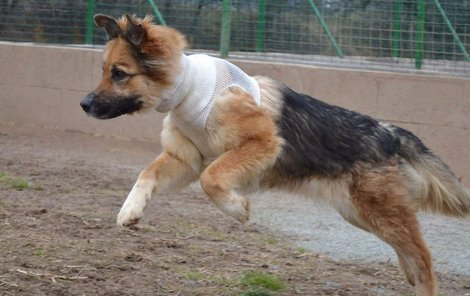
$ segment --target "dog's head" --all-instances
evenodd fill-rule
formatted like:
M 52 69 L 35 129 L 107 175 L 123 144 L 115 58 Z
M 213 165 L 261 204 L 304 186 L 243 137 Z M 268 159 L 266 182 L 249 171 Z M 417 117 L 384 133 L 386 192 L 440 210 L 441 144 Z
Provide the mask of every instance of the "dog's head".
M 127 15 L 117 20 L 109 16 L 97 14 L 94 18 L 96 25 L 104 28 L 109 39 L 106 44 L 103 57 L 102 78 L 96 89 L 87 95 L 80 104 L 87 114 L 100 119 L 107 119 L 152 108 L 157 108 L 161 101 L 160 94 L 172 84 L 173 78 L 179 71 L 179 61 L 186 42 L 184 36 L 172 28 L 154 25 L 150 16 L 140 19 Z

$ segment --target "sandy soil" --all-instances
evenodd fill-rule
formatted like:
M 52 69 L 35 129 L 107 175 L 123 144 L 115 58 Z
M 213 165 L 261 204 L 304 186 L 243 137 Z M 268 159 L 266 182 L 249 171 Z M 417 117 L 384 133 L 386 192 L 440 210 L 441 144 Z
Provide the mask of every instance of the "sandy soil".
M 387 261 L 354 261 L 333 259 L 300 248 L 293 243 L 293 238 L 255 221 L 246 226 L 241 226 L 215 209 L 197 189 L 189 188 L 180 193 L 153 199 L 139 228 L 134 230 L 122 230 L 115 226 L 115 216 L 141 168 L 157 154 L 158 144 L 102 138 L 74 132 L 2 124 L 0 128 L 0 295 L 411 295 L 413 290 L 407 284 L 395 264 Z M 470 280 L 467 274 L 438 273 L 441 295 L 470 295 Z M 250 269 L 274 275 L 283 283 L 284 287 L 280 292 L 248 285 L 244 279 Z

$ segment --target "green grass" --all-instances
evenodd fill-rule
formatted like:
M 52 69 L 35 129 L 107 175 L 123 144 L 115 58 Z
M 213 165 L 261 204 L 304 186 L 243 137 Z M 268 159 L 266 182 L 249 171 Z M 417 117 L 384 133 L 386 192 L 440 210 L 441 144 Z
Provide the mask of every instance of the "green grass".
M 301 254 L 304 254 L 308 251 L 304 248 L 302 247 L 298 247 L 300 248 L 297 248 L 297 252 Z
M 29 188 L 29 186 L 28 182 L 22 179 L 9 176 L 6 172 L 0 171 L 0 185 L 4 186 L 8 188 L 12 188 L 18 190 L 24 190 Z
M 181 270 L 179 275 L 183 277 L 188 280 L 195 281 L 201 281 L 205 279 L 206 279 L 206 275 L 203 273 L 197 270 L 193 269 L 184 269 L 186 270 Z
M 0 171 L 0 187 L 5 187 L 9 189 L 15 189 L 20 191 L 29 189 L 36 190 L 43 190 L 43 188 L 39 186 L 31 186 L 29 182 L 21 178 L 15 177 L 13 177 L 6 172 L 2 171 Z
M 284 289 L 284 283 L 276 276 L 268 273 L 256 271 L 245 271 L 241 280 L 241 285 L 252 289 L 243 295 L 265 295 L 265 294 L 258 294 L 262 293 L 268 292 L 263 290 L 280 291 Z M 248 293 L 255 293 L 259 293 L 257 294 L 245 294 Z
M 45 257 L 46 255 L 46 254 L 45 250 L 44 250 L 40 248 L 36 249 L 35 249 L 32 254 L 35 256 L 40 257 Z

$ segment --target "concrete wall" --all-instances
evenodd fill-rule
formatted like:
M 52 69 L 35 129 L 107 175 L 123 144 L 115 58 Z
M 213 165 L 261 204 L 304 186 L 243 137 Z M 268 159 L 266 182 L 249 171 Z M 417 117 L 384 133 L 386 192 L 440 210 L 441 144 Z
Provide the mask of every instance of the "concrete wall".
M 323 68 L 307 66 L 241 61 L 233 61 L 249 74 L 270 76 L 283 81 L 295 90 L 306 93 L 324 101 L 374 116 L 379 119 L 389 121 L 415 132 L 423 141 L 449 164 L 466 185 L 470 186 L 470 79 L 420 76 L 402 74 Z M 159 139 L 159 133 L 163 116 L 155 112 L 136 116 L 123 116 L 106 122 L 87 117 L 82 111 L 79 105 L 81 98 L 94 88 L 101 76 L 101 50 L 92 49 L 40 46 L 0 42 L 0 64 L 3 68 L 0 72 L 0 122 L 10 122 L 20 124 L 32 124 L 56 128 L 73 130 L 96 134 L 155 141 Z
M 0 98 L 1 102 L 0 115 L 0 121 L 42 125 L 49 127 L 82 131 L 87 133 L 102 134 L 126 138 L 149 139 L 159 139 L 159 131 L 161 127 L 161 119 L 155 118 L 155 114 L 149 114 L 139 117 L 124 116 L 111 121 L 102 121 L 87 117 L 79 105 L 82 98 L 95 87 L 101 76 L 101 50 L 93 49 L 71 48 L 48 46 L 38 46 L 0 42 L 0 64 L 3 68 L 0 72 Z

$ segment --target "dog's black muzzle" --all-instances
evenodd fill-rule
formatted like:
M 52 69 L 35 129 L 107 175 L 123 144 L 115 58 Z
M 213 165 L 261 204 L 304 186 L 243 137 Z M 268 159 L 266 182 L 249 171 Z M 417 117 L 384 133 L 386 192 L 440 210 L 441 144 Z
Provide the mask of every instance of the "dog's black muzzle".
M 80 105 L 84 111 L 85 111 L 88 115 L 95 101 L 96 97 L 95 93 L 93 92 L 84 97 L 80 103 Z
M 108 96 L 100 96 L 99 98 L 95 92 L 91 92 L 81 100 L 80 105 L 85 112 L 90 116 L 100 119 L 108 119 L 117 117 L 124 114 L 129 114 L 140 110 L 143 105 L 138 96 Z

